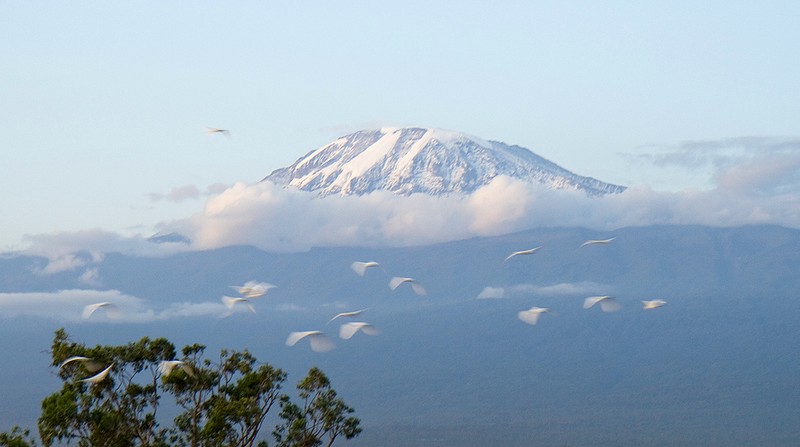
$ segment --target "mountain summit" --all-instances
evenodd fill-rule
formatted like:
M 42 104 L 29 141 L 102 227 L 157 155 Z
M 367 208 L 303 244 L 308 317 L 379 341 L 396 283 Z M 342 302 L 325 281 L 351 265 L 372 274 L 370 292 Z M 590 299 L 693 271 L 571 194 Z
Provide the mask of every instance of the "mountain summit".
M 524 148 L 495 141 L 485 141 L 462 133 L 428 128 L 382 128 L 377 130 L 364 130 L 344 136 L 303 156 L 290 166 L 276 170 L 262 180 L 307 191 L 317 191 L 321 194 L 359 195 L 378 190 L 385 190 L 400 194 L 423 193 L 434 195 L 453 193 L 469 193 L 488 183 L 497 176 L 502 175 L 544 185 L 551 189 L 584 190 L 589 196 L 623 192 L 625 187 L 602 182 L 593 178 L 579 176 L 543 158 Z

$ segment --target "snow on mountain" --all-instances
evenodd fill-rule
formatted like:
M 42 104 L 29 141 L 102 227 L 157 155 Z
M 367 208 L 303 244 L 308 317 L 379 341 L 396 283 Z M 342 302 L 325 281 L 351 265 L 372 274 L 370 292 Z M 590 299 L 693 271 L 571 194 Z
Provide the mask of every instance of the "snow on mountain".
M 462 133 L 428 128 L 383 128 L 376 130 L 364 130 L 344 136 L 303 156 L 290 166 L 275 170 L 262 180 L 307 191 L 317 191 L 321 194 L 359 195 L 378 190 L 385 190 L 400 194 L 423 193 L 434 195 L 453 193 L 469 193 L 488 183 L 497 176 L 502 175 L 544 185 L 551 189 L 584 190 L 589 196 L 623 192 L 625 187 L 602 182 L 593 178 L 577 175 L 519 146 L 510 146 L 502 142 L 482 140 Z

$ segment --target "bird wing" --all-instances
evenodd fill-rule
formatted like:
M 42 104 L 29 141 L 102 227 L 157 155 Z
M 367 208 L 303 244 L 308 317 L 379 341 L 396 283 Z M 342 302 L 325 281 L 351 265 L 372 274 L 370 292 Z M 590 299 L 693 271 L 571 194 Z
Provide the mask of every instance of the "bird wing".
M 589 297 L 584 300 L 583 308 L 585 309 L 589 309 L 590 308 L 600 301 L 607 298 L 606 296 L 592 296 L 594 297 Z
M 373 325 L 368 323 L 367 323 L 361 328 L 362 332 L 363 333 L 367 335 L 374 336 L 380 335 L 381 331 Z
M 532 254 L 541 249 L 541 245 L 537 247 L 525 250 L 518 251 L 511 254 L 507 257 L 505 258 L 504 262 L 505 262 L 512 258 L 516 256 L 523 255 L 527 255 Z
M 66 365 L 75 361 L 85 361 L 90 360 L 90 358 L 82 356 L 73 356 L 66 359 L 59 365 L 59 369 L 63 368 Z
M 95 375 L 81 380 L 81 382 L 90 383 L 98 383 L 104 380 L 108 375 L 111 369 L 112 369 L 114 365 L 113 363 L 105 369 L 99 373 Z
M 300 331 L 296 332 L 291 332 L 287 338 L 286 345 L 290 346 L 294 346 L 297 342 L 306 337 L 313 334 L 316 331 Z
M 166 376 L 170 375 L 176 365 L 182 362 L 176 361 L 161 361 L 159 364 L 159 372 L 162 376 Z
M 608 244 L 612 242 L 617 237 L 612 237 L 612 238 L 601 240 L 588 240 L 583 243 L 580 247 L 588 246 L 589 245 Z
M 666 304 L 666 301 L 660 300 L 652 300 L 648 301 L 642 300 L 643 305 L 644 305 L 643 309 L 654 309 L 662 306 Z
M 181 362 L 179 366 L 187 375 L 191 377 L 195 377 L 195 374 L 193 369 L 192 366 L 184 362 Z
M 222 296 L 221 300 L 225 306 L 229 309 L 232 309 L 235 304 L 239 299 L 227 296 Z
M 394 290 L 400 285 L 405 282 L 410 282 L 415 281 L 411 278 L 403 277 L 392 277 L 389 283 L 389 287 L 393 290 Z
M 522 321 L 528 324 L 532 325 L 536 325 L 541 314 L 541 312 L 532 310 L 526 310 L 518 312 L 518 318 Z
M 84 307 L 82 314 L 82 319 L 86 319 L 90 318 L 93 313 L 99 308 L 108 304 L 108 303 L 103 302 L 105 303 L 98 303 L 90 304 Z
M 98 371 L 104 368 L 105 364 L 99 361 L 92 359 L 88 359 L 81 362 L 83 366 L 88 372 L 93 373 Z
M 600 307 L 603 312 L 614 312 L 620 310 L 621 306 L 615 299 L 608 297 L 600 301 Z
M 360 310 L 347 312 L 343 312 L 336 315 L 327 322 L 329 323 L 341 317 L 350 317 L 357 316 L 365 312 L 368 309 L 362 309 Z
M 246 288 L 246 290 L 240 293 L 246 298 L 255 298 L 260 297 L 264 295 L 272 288 L 276 288 L 278 286 L 268 283 L 261 282 L 263 283 L 256 283 Z
M 360 276 L 364 276 L 367 267 L 367 263 L 363 262 L 356 261 L 351 264 L 351 268 L 354 272 Z
M 339 333 L 340 338 L 345 339 L 350 339 L 358 330 L 363 329 L 364 323 L 353 322 L 347 323 L 341 325 Z
M 334 344 L 324 333 L 318 332 L 311 335 L 310 340 L 311 349 L 315 352 L 326 352 L 331 350 L 335 348 Z
M 428 294 L 426 290 L 423 286 L 416 282 L 411 282 L 411 286 L 413 290 L 416 294 L 420 296 L 424 296 Z

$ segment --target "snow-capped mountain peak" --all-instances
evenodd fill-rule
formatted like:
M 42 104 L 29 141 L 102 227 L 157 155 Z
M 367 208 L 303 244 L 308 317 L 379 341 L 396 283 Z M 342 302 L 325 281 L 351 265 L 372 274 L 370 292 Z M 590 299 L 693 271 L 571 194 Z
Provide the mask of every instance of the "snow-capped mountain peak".
M 385 190 L 401 194 L 421 192 L 429 194 L 468 193 L 486 184 L 499 175 L 505 175 L 534 183 L 541 183 L 552 189 L 568 189 L 583 190 L 592 195 L 622 192 L 624 187 L 601 182 L 595 179 L 576 175 L 526 149 L 494 141 L 487 141 L 458 132 L 426 128 L 383 128 L 375 130 L 364 130 L 347 135 L 307 154 L 288 167 L 274 171 L 263 180 L 303 190 L 318 191 L 321 195 L 338 194 L 344 195 L 363 194 L 378 190 Z

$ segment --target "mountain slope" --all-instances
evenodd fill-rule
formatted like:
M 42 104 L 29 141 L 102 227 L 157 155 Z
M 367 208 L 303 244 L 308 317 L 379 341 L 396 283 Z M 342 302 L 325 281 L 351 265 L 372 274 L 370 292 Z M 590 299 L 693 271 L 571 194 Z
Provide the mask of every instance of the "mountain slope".
M 494 141 L 485 141 L 461 133 L 425 128 L 384 128 L 377 130 L 366 130 L 347 135 L 305 155 L 288 167 L 276 170 L 262 180 L 308 191 L 317 191 L 321 194 L 359 195 L 379 190 L 384 190 L 400 194 L 425 193 L 434 195 L 452 193 L 469 193 L 488 183 L 497 176 L 502 175 L 544 185 L 551 189 L 582 190 L 591 195 L 598 195 L 622 192 L 626 187 L 610 184 L 588 177 L 579 176 L 521 147 Z
M 202 342 L 213 356 L 220 348 L 245 349 L 289 373 L 286 390 L 315 365 L 325 371 L 341 398 L 354 407 L 366 430 L 350 446 L 531 446 L 621 446 L 796 446 L 800 435 L 800 388 L 796 291 L 800 288 L 800 230 L 768 226 L 717 228 L 695 226 L 620 228 L 608 234 L 577 228 L 553 228 L 418 247 L 392 248 L 316 248 L 304 253 L 268 253 L 253 247 L 232 247 L 153 258 L 110 253 L 93 261 L 101 287 L 141 298 L 158 313 L 171 303 L 219 303 L 232 285 L 255 279 L 279 286 L 254 303 L 258 313 L 243 312 L 226 318 L 188 315 L 144 323 L 51 320 L 15 314 L 11 294 L 27 291 L 31 300 L 41 299 L 36 292 L 84 288 L 81 269 L 43 276 L 44 258 L 0 256 L 0 350 L 8 355 L 0 371 L 0 397 L 16 405 L 0 405 L 0 430 L 19 424 L 35 428 L 41 398 L 62 386 L 49 364 L 49 344 L 53 331 L 64 325 L 73 339 L 87 343 L 125 343 L 147 336 L 164 336 L 179 344 Z M 335 351 L 314 354 L 307 346 L 285 346 L 290 330 L 324 330 L 335 339 L 340 324 L 328 321 L 335 313 L 368 308 L 362 318 L 382 330 L 380 335 L 337 339 Z M 585 296 L 612 293 L 623 308 L 614 314 L 581 308 Z M 391 290 L 387 284 L 393 275 L 416 277 L 429 293 L 423 298 L 408 289 Z M 553 310 L 532 327 L 518 320 L 517 313 L 532 306 L 548 307 Z M 360 277 L 349 268 L 353 260 L 376 260 L 384 266 Z M 639 300 L 664 298 L 669 304 L 654 311 L 644 311 Z M 506 290 L 503 299 L 474 299 L 486 287 Z M 502 262 L 510 252 L 541 245 L 541 252 Z M 611 245 L 579 248 L 583 240 L 617 236 Z

